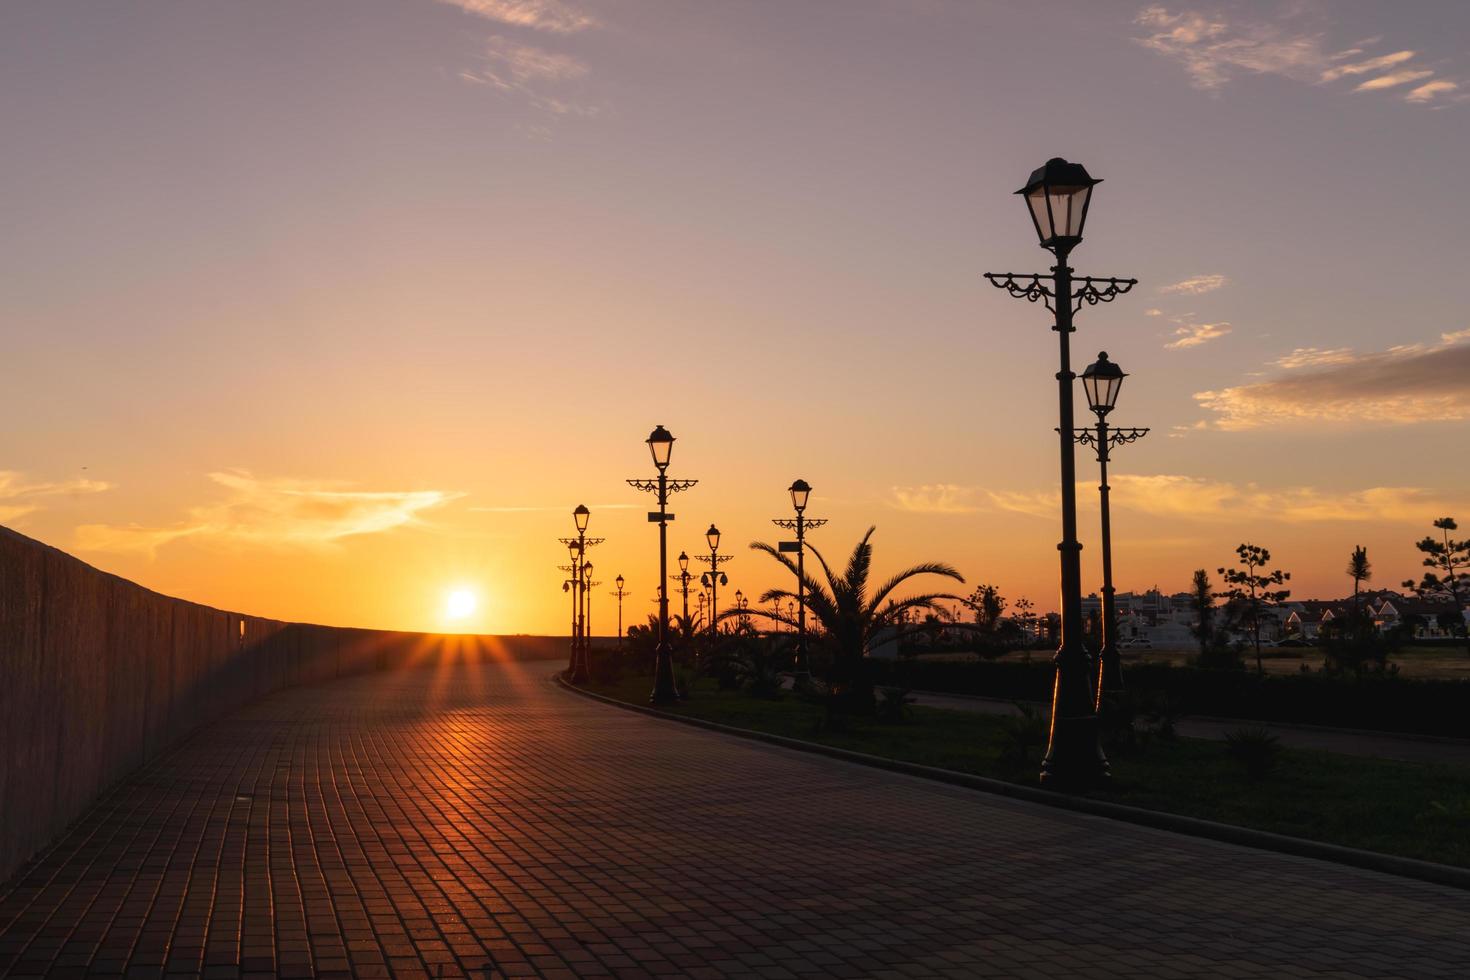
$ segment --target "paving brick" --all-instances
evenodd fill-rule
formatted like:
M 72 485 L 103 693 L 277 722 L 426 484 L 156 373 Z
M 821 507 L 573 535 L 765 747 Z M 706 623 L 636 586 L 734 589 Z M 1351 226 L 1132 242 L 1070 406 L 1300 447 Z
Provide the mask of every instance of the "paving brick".
M 876 976 L 1316 977 L 1365 975 L 1463 978 L 1470 974 L 1470 895 L 1450 889 L 1043 808 L 681 727 L 596 704 L 551 687 L 548 663 L 441 666 L 372 674 L 280 692 L 207 727 L 111 792 L 18 877 L 0 888 L 0 975 L 427 977 Z

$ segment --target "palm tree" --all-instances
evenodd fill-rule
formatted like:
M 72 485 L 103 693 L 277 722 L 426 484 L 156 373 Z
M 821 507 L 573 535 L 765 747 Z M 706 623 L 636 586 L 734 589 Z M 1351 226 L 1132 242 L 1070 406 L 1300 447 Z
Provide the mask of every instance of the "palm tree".
M 835 692 L 853 695 L 853 701 L 871 697 L 863 666 L 865 655 L 880 631 L 899 628 L 910 611 L 936 611 L 938 601 L 961 598 L 948 593 L 926 593 L 892 601 L 893 592 L 907 580 L 922 575 L 938 575 L 965 582 L 959 572 L 946 563 L 920 563 L 892 576 L 875 589 L 868 587 L 873 550 L 869 540 L 877 528 L 871 526 L 852 552 L 843 574 L 835 574 L 816 547 L 806 546 L 817 560 L 826 581 L 822 583 L 809 573 L 805 579 L 805 605 L 833 653 L 833 667 L 827 683 Z M 756 541 L 749 547 L 772 556 L 794 576 L 798 573 L 796 564 L 772 545 Z M 779 611 L 781 601 L 795 601 L 795 594 L 785 589 L 769 589 L 759 599 L 762 604 L 776 600 Z M 774 622 L 795 626 L 790 614 L 768 612 L 752 607 L 747 613 L 762 616 Z

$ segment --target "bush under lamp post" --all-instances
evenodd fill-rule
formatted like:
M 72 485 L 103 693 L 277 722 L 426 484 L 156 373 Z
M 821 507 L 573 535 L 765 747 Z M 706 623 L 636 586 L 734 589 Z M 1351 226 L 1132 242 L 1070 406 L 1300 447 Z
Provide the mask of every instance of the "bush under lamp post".
M 1082 639 L 1080 545 L 1077 534 L 1073 383 L 1070 348 L 1074 314 L 1083 306 L 1109 302 L 1137 285 L 1135 279 L 1073 277 L 1068 261 L 1071 250 L 1081 242 L 1093 190 L 1100 180 L 1092 178 L 1083 166 L 1055 157 L 1033 172 L 1026 185 L 1016 193 L 1024 197 L 1041 247 L 1051 250 L 1057 260 L 1049 274 L 986 273 L 987 280 L 1015 297 L 1042 303 L 1052 312 L 1059 343 L 1058 383 L 1062 538 L 1060 545 L 1061 638 L 1055 659 L 1056 669 L 1048 750 L 1041 768 L 1041 782 L 1054 787 L 1084 787 L 1108 775 L 1108 764 L 1100 743 L 1090 658 Z
M 1120 658 L 1117 646 L 1117 630 L 1112 565 L 1110 513 L 1110 491 L 1107 472 L 1112 447 L 1137 441 L 1148 433 L 1149 428 L 1117 428 L 1109 425 L 1107 419 L 1117 400 L 1126 373 L 1114 362 L 1110 361 L 1106 352 L 1100 352 L 1097 361 L 1087 367 L 1081 377 L 1090 408 L 1098 418 L 1094 428 L 1078 428 L 1075 437 L 1079 444 L 1094 446 L 1100 468 L 1100 522 L 1103 578 L 1102 599 L 1101 641 L 1095 706 L 1100 714 L 1109 708 L 1123 688 Z
M 818 528 L 826 524 L 827 519 L 810 519 L 803 517 L 811 492 L 811 486 L 802 479 L 796 479 L 788 489 L 796 515 L 794 519 L 773 519 L 773 524 L 796 532 L 795 542 L 778 542 L 779 553 L 795 552 L 797 556 L 796 562 L 797 594 L 797 638 L 794 668 L 795 678 L 799 681 L 810 679 L 810 675 L 805 618 L 804 537 L 806 530 Z
M 670 462 L 674 437 L 661 425 L 657 425 L 646 441 L 658 475 L 655 480 L 629 479 L 627 483 L 637 489 L 656 494 L 658 511 L 648 513 L 648 521 L 659 525 L 659 624 L 654 687 L 649 700 L 654 704 L 669 704 L 677 702 L 680 697 L 674 678 L 671 648 L 668 637 L 668 596 L 663 584 L 669 580 L 667 565 L 667 523 L 675 518 L 667 509 L 668 494 L 688 489 L 696 485 L 698 480 L 669 480 L 666 472 Z

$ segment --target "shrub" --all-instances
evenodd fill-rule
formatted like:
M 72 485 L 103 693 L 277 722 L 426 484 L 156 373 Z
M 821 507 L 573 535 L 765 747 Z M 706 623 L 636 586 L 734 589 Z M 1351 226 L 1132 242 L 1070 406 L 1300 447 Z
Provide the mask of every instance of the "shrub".
M 1243 727 L 1225 732 L 1227 755 L 1243 767 L 1249 779 L 1258 781 L 1275 772 L 1278 767 L 1283 750 L 1278 736 L 1261 727 Z
M 910 715 L 908 708 L 915 700 L 907 689 L 896 687 L 884 686 L 879 688 L 875 711 L 875 720 L 880 723 L 892 724 L 906 722 Z

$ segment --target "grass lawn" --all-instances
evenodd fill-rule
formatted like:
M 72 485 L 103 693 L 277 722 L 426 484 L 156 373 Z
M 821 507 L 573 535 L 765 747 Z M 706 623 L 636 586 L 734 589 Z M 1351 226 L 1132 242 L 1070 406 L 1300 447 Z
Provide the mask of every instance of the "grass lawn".
M 1251 781 L 1221 742 L 1183 738 L 1154 742 L 1134 753 L 1110 753 L 1113 777 L 1109 786 L 1086 795 L 1100 799 L 1348 846 L 1470 868 L 1470 770 L 1344 756 L 1305 750 L 1282 750 L 1279 770 L 1259 781 Z M 843 732 L 821 731 L 822 709 L 787 692 L 780 700 L 757 699 L 742 693 L 717 691 L 712 679 L 701 679 L 673 713 L 877 755 L 1035 786 L 1041 749 L 1032 749 L 1024 763 L 1006 752 L 1012 741 L 1004 717 L 911 706 L 909 720 L 894 725 L 863 721 Z M 608 696 L 644 706 L 653 683 L 650 676 L 637 676 L 591 689 Z

